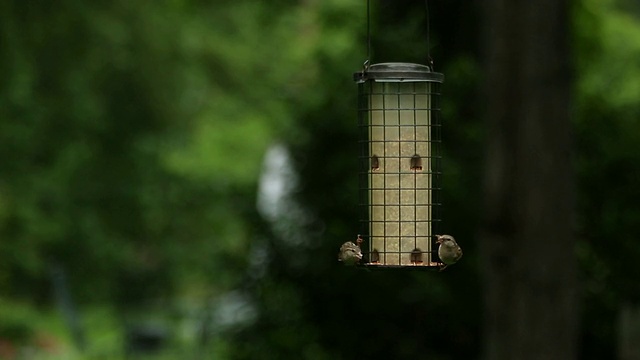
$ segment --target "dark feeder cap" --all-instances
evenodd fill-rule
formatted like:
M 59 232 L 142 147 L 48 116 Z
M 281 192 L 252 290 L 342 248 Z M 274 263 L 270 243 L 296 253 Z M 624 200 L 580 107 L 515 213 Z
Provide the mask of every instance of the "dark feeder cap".
M 429 66 L 425 65 L 409 63 L 401 63 L 393 62 L 391 63 L 382 63 L 370 65 L 361 71 L 353 74 L 354 81 L 361 83 L 371 80 L 386 81 L 408 81 L 412 82 L 419 81 L 434 82 L 443 83 L 445 74 L 433 72 Z

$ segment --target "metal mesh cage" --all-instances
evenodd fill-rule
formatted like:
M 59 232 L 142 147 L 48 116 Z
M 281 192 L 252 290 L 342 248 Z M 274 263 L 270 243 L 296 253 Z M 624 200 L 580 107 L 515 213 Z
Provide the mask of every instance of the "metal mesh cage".
M 359 170 L 359 219 L 366 265 L 382 267 L 437 266 L 436 244 L 434 235 L 438 233 L 440 223 L 441 157 L 440 89 L 444 78 L 443 74 L 432 72 L 428 66 L 402 63 L 373 64 L 367 70 L 353 75 L 358 84 Z

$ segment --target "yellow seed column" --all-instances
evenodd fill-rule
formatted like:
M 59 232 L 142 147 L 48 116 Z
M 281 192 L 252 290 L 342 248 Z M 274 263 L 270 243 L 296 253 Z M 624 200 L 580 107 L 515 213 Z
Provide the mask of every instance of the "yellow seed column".
M 380 256 L 379 265 L 428 265 L 431 259 L 428 253 L 431 249 L 431 230 L 432 210 L 431 190 L 432 186 L 430 99 L 430 83 L 425 81 L 374 81 L 371 85 L 369 120 L 369 154 L 378 158 L 378 168 L 371 167 L 369 177 L 369 209 L 371 249 L 379 252 Z M 411 252 L 417 249 L 423 253 L 421 258 L 425 263 L 412 263 Z

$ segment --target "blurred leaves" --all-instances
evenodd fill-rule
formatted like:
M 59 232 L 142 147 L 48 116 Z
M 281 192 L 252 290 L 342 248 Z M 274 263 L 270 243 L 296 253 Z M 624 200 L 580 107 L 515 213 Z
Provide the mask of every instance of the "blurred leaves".
M 636 60 L 640 54 L 640 12 L 624 1 L 597 1 L 585 0 L 576 4 L 574 10 L 576 47 L 575 62 L 577 73 L 575 100 L 576 163 L 578 186 L 578 224 L 581 241 L 577 250 L 583 269 L 585 303 L 583 332 L 584 342 L 583 353 L 596 357 L 609 356 L 614 351 L 617 331 L 615 319 L 622 303 L 629 302 L 640 303 L 640 288 L 637 281 L 640 272 L 635 264 L 640 252 L 637 240 L 640 236 L 640 215 L 637 204 L 640 194 L 636 185 L 640 177 L 640 152 L 637 145 L 640 141 L 640 117 L 639 88 L 636 79 L 640 71 L 640 64 Z
M 640 64 L 633 60 L 640 56 L 640 18 L 637 13 L 623 12 L 616 2 L 611 1 L 597 2 L 584 0 L 576 17 L 576 23 L 582 40 L 576 60 L 580 76 L 577 82 L 576 104 L 577 164 L 579 173 L 581 220 L 582 230 L 591 250 L 606 262 L 608 288 L 624 298 L 640 301 L 640 290 L 633 279 L 640 275 L 632 259 L 640 255 L 636 240 L 640 237 L 640 216 L 635 199 L 640 197 L 639 189 L 634 185 L 640 178 L 640 152 L 636 146 L 640 141 L 640 118 L 639 87 L 633 75 L 640 72 Z M 588 272 L 596 271 L 599 267 L 591 266 L 589 261 Z M 600 279 L 605 274 L 593 274 Z
M 0 226 L 2 264 L 0 289 L 28 293 L 34 281 L 43 280 L 48 261 L 61 260 L 74 271 L 83 296 L 102 300 L 117 283 L 116 269 L 133 273 L 145 271 L 172 273 L 181 269 L 210 272 L 222 268 L 207 265 L 223 254 L 241 256 L 247 249 L 248 232 L 241 216 L 249 210 L 242 202 L 252 204 L 262 156 L 268 144 L 293 123 L 286 104 L 313 81 L 308 72 L 311 50 L 299 52 L 300 45 L 311 39 L 299 36 L 298 28 L 313 30 L 314 24 L 307 22 L 313 9 L 286 8 L 282 16 L 271 16 L 277 10 L 260 3 L 229 3 L 214 7 L 186 1 L 164 3 L 160 6 L 122 1 L 87 4 L 71 0 L 52 7 L 10 1 L 2 5 L 2 57 L 0 69 L 5 79 L 0 86 L 0 156 L 6 160 L 0 170 Z

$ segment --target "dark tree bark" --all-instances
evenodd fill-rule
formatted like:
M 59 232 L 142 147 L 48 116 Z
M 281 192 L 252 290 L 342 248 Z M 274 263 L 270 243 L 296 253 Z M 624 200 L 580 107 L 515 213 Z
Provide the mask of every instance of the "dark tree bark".
M 486 86 L 488 127 L 485 186 L 485 214 L 482 238 L 483 279 L 485 308 L 484 341 L 484 358 L 488 360 L 515 359 L 572 359 L 576 357 L 577 323 L 578 319 L 576 266 L 573 231 L 573 185 L 571 159 L 570 110 L 571 76 L 569 40 L 569 2 L 560 0 L 519 1 L 509 0 L 486 0 L 485 5 L 485 59 L 487 63 Z

